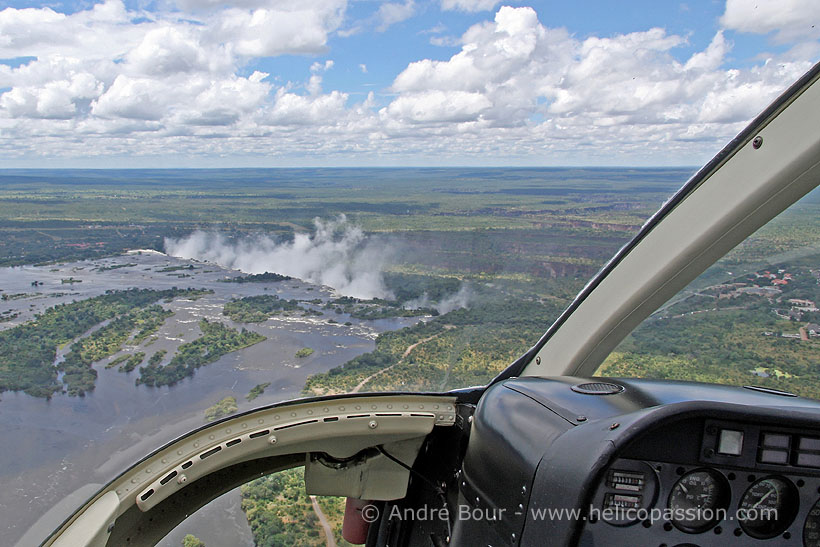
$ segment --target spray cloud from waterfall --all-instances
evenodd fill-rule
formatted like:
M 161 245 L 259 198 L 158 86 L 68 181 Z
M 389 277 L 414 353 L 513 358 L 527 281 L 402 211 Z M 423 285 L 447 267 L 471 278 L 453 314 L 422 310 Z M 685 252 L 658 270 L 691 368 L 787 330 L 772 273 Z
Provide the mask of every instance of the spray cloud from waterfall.
M 457 292 L 444 297 L 437 302 L 432 300 L 427 293 L 418 298 L 404 302 L 403 307 L 407 309 L 430 308 L 436 309 L 442 315 L 459 308 L 467 308 L 474 297 L 474 293 L 468 284 L 463 284 Z
M 343 214 L 333 220 L 323 221 L 318 218 L 314 220 L 313 234 L 295 233 L 292 241 L 277 241 L 267 236 L 261 235 L 232 242 L 220 233 L 197 231 L 184 238 L 177 239 L 165 238 L 166 253 L 176 257 L 211 262 L 226 268 L 236 269 L 249 274 L 273 272 L 332 287 L 342 294 L 362 299 L 388 298 L 392 296 L 385 286 L 382 275 L 383 267 L 390 253 L 386 245 L 369 239 L 360 228 L 350 224 Z
M 368 237 L 359 227 L 352 225 L 344 215 L 325 221 L 315 218 L 313 233 L 295 233 L 292 240 L 277 240 L 265 235 L 249 236 L 235 241 L 218 232 L 197 230 L 185 238 L 165 238 L 165 249 L 167 254 L 175 257 L 208 262 L 249 274 L 276 273 L 331 287 L 343 295 L 365 300 L 376 298 L 391 300 L 394 296 L 385 283 L 383 273 L 385 265 L 398 251 L 384 239 Z M 457 292 L 439 297 L 438 303 L 425 294 L 402 304 L 407 309 L 432 308 L 443 314 L 455 309 L 467 307 L 474 294 L 468 285 L 462 285 Z

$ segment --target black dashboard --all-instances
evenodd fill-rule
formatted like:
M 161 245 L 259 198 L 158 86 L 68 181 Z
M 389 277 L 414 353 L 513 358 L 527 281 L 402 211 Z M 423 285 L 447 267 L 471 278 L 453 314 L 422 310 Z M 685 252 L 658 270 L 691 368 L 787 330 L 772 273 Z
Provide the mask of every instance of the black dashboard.
M 452 518 L 447 530 L 439 533 L 451 545 L 545 545 L 693 547 L 745 545 L 787 545 L 820 547 L 820 403 L 778 391 L 682 382 L 561 377 L 557 378 L 513 378 L 491 386 L 465 420 L 464 451 L 447 492 L 451 514 L 461 513 L 469 518 Z M 436 455 L 418 463 L 431 474 Z
M 690 418 L 657 430 L 633 443 L 607 468 L 588 508 L 580 539 L 581 545 L 745 545 L 770 542 L 817 547 L 820 543 L 820 432 L 755 422 L 700 418 Z

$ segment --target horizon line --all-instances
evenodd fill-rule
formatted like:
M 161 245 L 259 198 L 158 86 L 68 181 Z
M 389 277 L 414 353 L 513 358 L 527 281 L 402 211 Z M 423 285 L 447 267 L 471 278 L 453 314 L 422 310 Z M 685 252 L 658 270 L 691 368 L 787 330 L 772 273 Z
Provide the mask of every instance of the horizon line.
M 592 165 L 538 166 L 510 166 L 506 165 L 476 166 L 465 165 L 445 166 L 414 166 L 410 165 L 388 166 L 384 165 L 368 166 L 313 166 L 233 167 L 20 167 L 0 168 L 0 173 L 10 171 L 146 171 L 150 170 L 161 171 L 206 171 L 229 170 L 288 170 L 375 169 L 404 169 L 423 170 L 476 169 L 524 169 L 528 170 L 545 169 L 633 169 L 637 170 L 654 169 L 666 169 L 670 170 L 683 169 L 698 169 L 702 166 L 689 165 L 669 166 L 659 165 L 655 166 L 647 165 L 630 166 L 626 165 Z

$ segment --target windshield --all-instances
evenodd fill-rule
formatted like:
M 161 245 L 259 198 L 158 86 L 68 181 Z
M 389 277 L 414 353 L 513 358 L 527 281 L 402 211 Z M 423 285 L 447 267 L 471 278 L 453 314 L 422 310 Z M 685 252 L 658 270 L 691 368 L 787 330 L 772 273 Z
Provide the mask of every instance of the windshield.
M 598 371 L 598 375 L 647 377 L 769 387 L 813 398 L 820 398 L 820 384 L 816 364 L 820 355 L 820 312 L 816 304 L 820 299 L 820 252 L 817 221 L 820 191 L 814 190 L 752 235 L 677 294 L 645 321 L 611 353 Z
M 631 5 L 610 18 L 610 3 L 503 6 L 492 0 L 305 3 L 253 0 L 231 4 L 197 0 L 47 4 L 24 1 L 9 2 L 0 13 L 0 428 L 5 439 L 0 448 L 0 544 L 40 540 L 78 505 L 133 462 L 179 435 L 232 414 L 298 397 L 374 391 L 440 391 L 485 384 L 534 344 L 589 279 L 691 175 L 819 57 L 815 6 L 797 0 L 753 9 L 739 2 Z M 811 259 L 775 258 L 814 244 L 817 199 L 811 196 L 707 273 L 643 326 L 609 357 L 600 373 L 778 385 L 814 397 L 813 375 L 805 370 L 813 356 L 778 350 L 792 334 L 811 338 L 816 313 Z M 178 546 L 190 532 L 209 544 L 317 544 L 341 522 L 339 501 L 305 498 L 301 475 L 294 471 L 233 490 L 175 530 L 163 543 Z M 693 360 L 685 348 L 670 348 L 692 333 L 691 320 L 704 338 L 721 322 L 748 346 L 722 346 Z M 766 271 L 792 284 L 774 299 L 748 291 Z M 731 314 L 701 314 L 703 299 L 720 300 L 726 291 Z M 290 500 L 281 513 L 269 509 L 272 500 Z M 721 362 L 737 363 L 731 379 Z

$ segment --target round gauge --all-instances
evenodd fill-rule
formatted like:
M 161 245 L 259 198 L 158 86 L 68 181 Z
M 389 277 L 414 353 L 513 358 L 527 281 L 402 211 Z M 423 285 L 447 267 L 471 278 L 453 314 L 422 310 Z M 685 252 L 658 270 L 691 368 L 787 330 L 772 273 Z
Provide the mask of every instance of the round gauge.
M 713 527 L 721 519 L 722 515 L 729 504 L 730 488 L 725 478 L 719 472 L 709 469 L 700 469 L 688 473 L 681 477 L 673 487 L 669 497 L 668 504 L 671 514 L 671 521 L 679 529 L 688 533 L 701 533 Z
M 739 505 L 738 518 L 741 527 L 749 536 L 760 539 L 772 538 L 784 532 L 792 522 L 799 508 L 799 495 L 795 486 L 785 478 L 777 477 L 767 477 L 752 484 L 743 495 Z
M 803 529 L 803 543 L 804 547 L 820 547 L 820 500 L 818 500 L 810 510 L 806 518 Z

